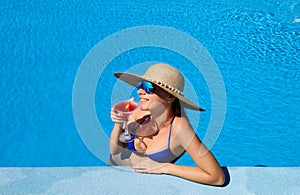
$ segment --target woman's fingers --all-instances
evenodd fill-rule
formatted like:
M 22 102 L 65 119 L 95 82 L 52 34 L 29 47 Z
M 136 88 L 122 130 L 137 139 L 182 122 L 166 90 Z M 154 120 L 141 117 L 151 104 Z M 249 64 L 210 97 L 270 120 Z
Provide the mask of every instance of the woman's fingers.
M 123 115 L 119 113 L 114 110 L 111 110 L 111 114 L 110 112 L 111 116 L 111 118 L 113 122 L 118 123 L 122 123 L 126 121 L 126 120 L 123 116 Z
M 147 173 L 149 171 L 149 167 L 145 164 L 139 163 L 140 164 L 132 165 L 131 168 L 132 168 L 136 171 L 134 172 Z
M 160 172 L 156 169 L 152 167 L 144 166 L 138 166 L 140 167 L 133 166 L 135 167 L 131 167 L 133 168 L 135 172 L 142 173 L 146 173 L 153 174 L 151 173 L 160 174 Z
M 131 166 L 135 171 L 135 172 L 144 173 L 150 173 L 161 174 L 165 172 L 164 168 L 170 164 L 168 163 L 161 163 L 150 160 L 145 160 L 143 161 L 138 163 Z

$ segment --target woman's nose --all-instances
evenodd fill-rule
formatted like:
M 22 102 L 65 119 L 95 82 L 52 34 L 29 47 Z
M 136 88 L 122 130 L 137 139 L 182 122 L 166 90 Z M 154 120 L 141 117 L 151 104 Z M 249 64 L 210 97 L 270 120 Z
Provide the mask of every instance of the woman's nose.
M 140 95 L 145 95 L 146 93 L 147 92 L 143 89 L 142 88 L 138 89 L 137 93 Z

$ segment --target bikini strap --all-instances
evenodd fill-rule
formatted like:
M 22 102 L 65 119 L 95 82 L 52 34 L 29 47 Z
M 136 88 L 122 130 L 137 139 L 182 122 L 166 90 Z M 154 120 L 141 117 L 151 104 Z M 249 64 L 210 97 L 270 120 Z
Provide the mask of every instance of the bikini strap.
M 173 122 L 175 118 L 175 116 L 174 116 L 170 124 L 170 128 L 168 138 L 168 148 L 170 148 L 170 139 L 172 131 L 172 128 Z

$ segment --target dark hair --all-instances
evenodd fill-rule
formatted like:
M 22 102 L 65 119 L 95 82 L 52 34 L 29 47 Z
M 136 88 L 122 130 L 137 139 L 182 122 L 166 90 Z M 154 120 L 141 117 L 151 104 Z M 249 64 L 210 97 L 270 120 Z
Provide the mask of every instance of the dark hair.
M 177 97 L 174 102 L 172 104 L 172 111 L 174 115 L 174 116 L 181 117 L 186 116 L 184 109 L 181 105 L 179 100 Z
M 161 97 L 161 98 L 165 99 L 166 97 L 167 96 L 163 96 L 159 91 L 156 90 L 159 89 L 169 96 L 169 98 L 173 98 L 174 97 L 175 99 L 171 106 L 172 112 L 175 115 L 173 116 L 182 117 L 186 116 L 184 109 L 185 108 L 181 106 L 181 103 L 177 97 L 172 95 L 171 94 L 167 92 L 163 89 L 159 87 L 155 86 L 154 89 L 154 93 Z

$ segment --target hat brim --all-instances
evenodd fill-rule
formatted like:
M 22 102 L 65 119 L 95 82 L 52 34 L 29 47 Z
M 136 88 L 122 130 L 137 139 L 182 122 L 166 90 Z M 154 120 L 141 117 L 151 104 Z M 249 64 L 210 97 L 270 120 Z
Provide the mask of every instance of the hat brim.
M 136 87 L 139 82 L 144 81 L 148 81 L 152 83 L 156 86 L 162 89 L 175 97 L 177 97 L 181 103 L 182 106 L 189 109 L 194 110 L 201 111 L 205 111 L 205 110 L 196 104 L 192 102 L 183 96 L 163 86 L 157 85 L 157 84 L 142 76 L 137 75 L 129 73 L 121 72 L 117 72 L 113 74 L 115 75 L 114 76 L 131 85 L 135 87 Z

